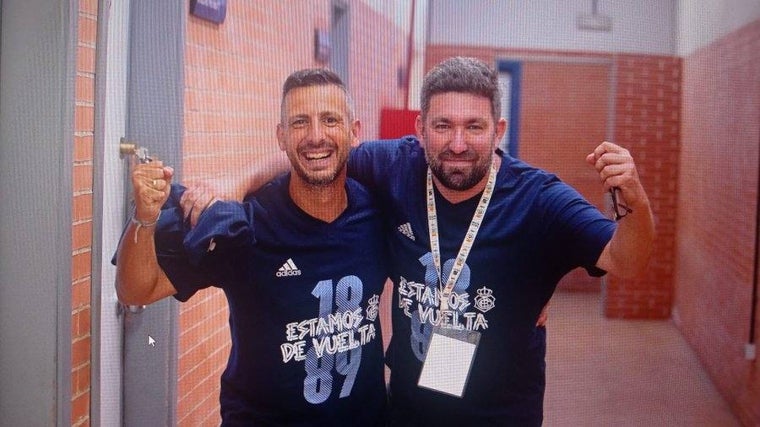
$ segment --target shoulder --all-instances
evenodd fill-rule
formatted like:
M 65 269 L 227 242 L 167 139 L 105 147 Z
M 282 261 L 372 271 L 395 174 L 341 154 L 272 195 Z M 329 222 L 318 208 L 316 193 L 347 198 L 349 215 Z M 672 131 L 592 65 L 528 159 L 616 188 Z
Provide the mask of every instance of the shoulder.
M 535 167 L 521 160 L 503 155 L 497 182 L 497 191 L 500 191 L 506 200 L 521 205 L 522 209 L 531 211 L 531 216 L 535 218 L 542 218 L 549 212 L 558 213 L 566 210 L 568 206 L 579 204 L 589 204 L 578 191 L 563 181 L 556 175 L 540 168 Z
M 540 191 L 553 184 L 561 183 L 560 179 L 554 174 L 539 168 L 533 166 L 521 160 L 502 153 L 496 154 L 502 157 L 502 161 L 498 177 L 498 182 L 502 187 L 506 186 L 511 188 L 526 189 Z

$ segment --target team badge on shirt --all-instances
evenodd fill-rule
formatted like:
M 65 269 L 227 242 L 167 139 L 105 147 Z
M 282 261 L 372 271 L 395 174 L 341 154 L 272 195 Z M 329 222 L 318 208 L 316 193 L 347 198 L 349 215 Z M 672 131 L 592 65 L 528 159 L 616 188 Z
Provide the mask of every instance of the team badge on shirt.
M 477 290 L 477 295 L 474 299 L 474 304 L 477 309 L 484 313 L 494 308 L 495 304 L 495 297 L 492 295 L 493 291 L 485 286 Z
M 366 316 L 368 320 L 374 322 L 378 316 L 379 310 L 379 296 L 373 295 L 368 301 L 368 306 L 366 309 Z

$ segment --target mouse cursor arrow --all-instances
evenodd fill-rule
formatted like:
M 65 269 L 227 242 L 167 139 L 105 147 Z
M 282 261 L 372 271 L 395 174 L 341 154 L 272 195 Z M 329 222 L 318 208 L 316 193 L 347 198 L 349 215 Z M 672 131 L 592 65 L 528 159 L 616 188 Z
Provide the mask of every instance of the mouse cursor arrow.
M 156 342 L 154 338 L 152 336 L 148 335 L 148 345 L 154 347 Z

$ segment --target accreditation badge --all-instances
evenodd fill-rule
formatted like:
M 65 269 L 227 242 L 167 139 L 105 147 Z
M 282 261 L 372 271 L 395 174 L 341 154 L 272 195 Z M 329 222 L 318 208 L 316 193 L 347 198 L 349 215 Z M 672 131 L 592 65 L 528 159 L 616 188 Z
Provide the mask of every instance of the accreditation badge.
M 436 326 L 433 330 L 428 346 L 418 383 L 419 387 L 426 388 L 461 398 L 467 385 L 470 371 L 480 339 L 480 333 L 476 331 L 449 329 Z

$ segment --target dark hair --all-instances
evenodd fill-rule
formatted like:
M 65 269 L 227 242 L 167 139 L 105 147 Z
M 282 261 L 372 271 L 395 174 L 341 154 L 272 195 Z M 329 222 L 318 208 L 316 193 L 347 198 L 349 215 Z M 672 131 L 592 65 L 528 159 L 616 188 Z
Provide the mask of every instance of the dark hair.
M 287 77 L 282 87 L 281 110 L 281 118 L 284 113 L 284 101 L 287 94 L 292 90 L 297 88 L 327 85 L 333 85 L 338 87 L 345 93 L 346 97 L 347 107 L 349 119 L 353 120 L 354 112 L 353 101 L 342 79 L 334 72 L 325 68 L 313 68 L 299 70 L 292 73 Z
M 426 74 L 423 81 L 421 95 L 421 112 L 424 120 L 429 110 L 431 98 L 437 94 L 452 92 L 466 93 L 485 97 L 491 101 L 492 115 L 496 123 L 501 116 L 501 92 L 498 79 L 498 73 L 482 61 L 474 58 L 458 56 L 447 59 L 438 64 Z

